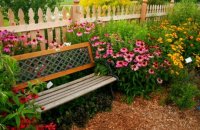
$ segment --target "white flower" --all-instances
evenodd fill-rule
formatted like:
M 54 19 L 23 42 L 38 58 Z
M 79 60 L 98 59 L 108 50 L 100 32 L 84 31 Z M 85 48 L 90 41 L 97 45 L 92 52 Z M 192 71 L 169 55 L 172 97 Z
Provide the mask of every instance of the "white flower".
M 64 42 L 64 46 L 71 46 L 71 42 Z

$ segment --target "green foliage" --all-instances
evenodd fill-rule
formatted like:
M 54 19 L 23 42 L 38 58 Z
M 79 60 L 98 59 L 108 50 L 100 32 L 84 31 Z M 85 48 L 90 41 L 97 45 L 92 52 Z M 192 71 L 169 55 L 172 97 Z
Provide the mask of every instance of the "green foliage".
M 13 85 L 13 83 L 14 85 L 16 81 L 15 77 L 19 69 L 17 65 L 17 64 L 16 60 L 15 60 L 9 56 L 7 55 L 2 54 L 2 52 L 0 51 L 0 77 L 1 77 L 0 80 L 0 89 L 6 90 L 10 90 Z M 0 45 L 0 49 L 1 50 L 1 46 Z
M 120 39 L 117 40 L 122 40 L 125 41 L 128 45 L 129 40 L 133 40 L 135 41 L 137 39 L 144 40 L 148 32 L 148 29 L 146 25 L 144 24 L 139 24 L 138 22 L 134 21 L 129 21 L 124 20 L 120 21 L 111 21 L 107 23 L 103 26 L 101 24 L 97 25 L 96 34 L 97 34 L 102 37 L 104 37 L 105 34 L 118 34 Z M 114 38 L 116 37 L 113 37 L 114 41 L 115 40 Z
M 172 10 L 169 14 L 169 19 L 173 25 L 174 24 L 177 25 L 184 22 L 189 18 L 191 18 L 196 22 L 200 22 L 200 12 L 199 14 L 200 8 L 199 10 L 197 3 L 196 5 L 195 1 L 187 0 L 183 0 L 179 3 L 175 4 L 173 11 Z
M 197 86 L 191 83 L 175 82 L 177 83 L 173 83 L 171 87 L 169 95 L 169 99 L 174 103 L 180 108 L 182 109 L 186 108 L 190 108 L 194 107 L 197 103 L 195 100 L 195 96 L 196 97 L 200 95 L 200 91 L 198 90 Z
M 71 129 L 71 127 L 73 123 L 80 127 L 85 127 L 85 126 L 89 119 L 93 117 L 97 112 L 108 111 L 111 109 L 112 101 L 112 97 L 110 96 L 111 94 L 109 93 L 107 88 L 103 88 L 88 94 L 82 97 L 76 99 L 63 105 L 51 110 L 44 113 L 42 113 L 42 121 L 46 122 L 45 123 L 54 121 L 55 122 L 58 124 L 58 128 L 63 129 Z

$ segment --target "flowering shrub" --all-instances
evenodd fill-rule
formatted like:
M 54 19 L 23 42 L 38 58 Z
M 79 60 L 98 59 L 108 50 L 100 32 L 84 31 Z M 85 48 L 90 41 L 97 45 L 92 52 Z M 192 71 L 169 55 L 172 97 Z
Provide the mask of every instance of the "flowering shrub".
M 92 36 L 95 31 L 95 25 L 94 23 L 84 22 L 82 23 L 78 23 L 70 24 L 72 25 L 68 27 L 67 30 L 66 37 L 67 35 L 67 40 L 73 44 L 84 42 L 88 42 L 90 37 Z
M 117 44 L 118 43 L 113 44 L 111 41 L 112 35 L 106 34 L 105 35 L 106 39 L 102 40 L 101 41 L 99 37 L 93 37 L 91 40 L 95 55 L 95 60 L 97 65 L 96 70 L 98 74 L 109 74 L 108 70 L 102 63 L 110 64 L 110 65 L 113 70 L 114 74 L 116 74 L 119 78 L 119 86 L 121 90 L 125 92 L 128 96 L 145 95 L 155 89 L 156 84 L 160 84 L 164 81 L 163 80 L 162 74 L 166 72 L 169 68 L 171 65 L 170 61 L 162 57 L 162 51 L 160 47 L 158 46 L 151 46 L 144 42 L 140 40 L 137 40 L 136 43 L 129 41 L 129 43 L 124 43 L 124 42 Z M 115 39 L 118 40 L 120 39 Z
M 39 45 L 41 41 L 44 41 L 43 37 L 38 33 L 36 39 L 32 39 L 31 41 L 31 38 L 30 34 L 26 33 L 28 34 L 19 35 L 16 33 L 10 32 L 6 30 L 2 31 L 0 29 L 0 43 L 2 47 L 3 45 L 2 51 L 4 54 L 13 55 L 23 54 L 25 53 L 32 52 L 40 50 L 40 45 Z
M 151 28 L 152 34 L 150 31 L 150 41 L 155 44 L 156 43 L 163 48 L 164 52 L 165 55 L 170 58 L 173 64 L 172 73 L 179 74 L 179 70 L 184 68 L 185 66 L 186 68 L 186 63 L 185 59 L 189 57 L 191 57 L 193 61 L 191 64 L 195 67 L 199 67 L 199 61 L 200 51 L 199 53 L 200 45 L 200 33 L 199 28 L 200 30 L 200 26 L 199 24 L 194 22 L 190 17 L 186 22 L 179 25 L 173 25 L 171 24 L 167 21 L 163 21 L 159 26 L 160 28 L 154 26 L 152 27 Z
M 80 4 L 85 7 L 88 6 L 92 6 L 93 5 L 97 6 L 104 5 L 114 5 L 112 6 L 120 5 L 127 5 L 131 3 L 131 1 L 129 0 L 80 0 Z

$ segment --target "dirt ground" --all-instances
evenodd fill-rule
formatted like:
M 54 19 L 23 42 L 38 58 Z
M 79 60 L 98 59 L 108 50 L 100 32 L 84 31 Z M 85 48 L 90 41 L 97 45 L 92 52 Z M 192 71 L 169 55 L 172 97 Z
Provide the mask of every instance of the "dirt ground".
M 82 129 L 73 126 L 73 130 L 200 130 L 200 111 L 196 110 L 187 110 L 181 111 L 177 108 L 173 106 L 161 106 L 159 103 L 157 98 L 154 98 L 150 100 L 146 100 L 139 98 L 136 99 L 133 103 L 129 105 L 121 101 L 121 96 L 117 94 L 117 98 L 115 99 L 113 103 L 113 107 L 111 112 L 105 112 L 97 114 L 94 118 L 89 121 L 86 128 Z

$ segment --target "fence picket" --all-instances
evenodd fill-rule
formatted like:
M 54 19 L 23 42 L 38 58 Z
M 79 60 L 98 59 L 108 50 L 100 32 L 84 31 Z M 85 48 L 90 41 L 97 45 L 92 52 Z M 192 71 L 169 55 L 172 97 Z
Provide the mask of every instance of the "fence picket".
M 8 13 L 9 25 L 11 26 L 15 26 L 16 25 L 15 18 L 13 11 L 10 9 L 8 9 Z
M 45 38 L 45 34 L 44 30 L 39 30 L 40 37 L 41 35 L 43 37 L 43 41 L 41 41 L 40 46 L 41 50 L 46 50 L 46 45 L 45 47 L 46 41 L 44 40 Z M 41 8 L 39 8 L 38 11 L 38 23 L 43 23 L 44 21 L 43 16 L 43 12 Z
M 53 28 L 49 28 L 48 30 L 47 28 L 48 41 L 49 45 L 53 40 Z M 52 14 L 50 8 L 47 8 L 46 15 L 46 20 L 47 22 L 51 22 L 52 20 Z
M 61 31 L 60 28 L 60 27 L 56 28 L 55 29 L 55 39 L 58 44 L 61 44 L 61 35 L 59 34 L 61 34 L 60 31 Z M 60 20 L 60 16 L 59 11 L 57 7 L 56 6 L 54 10 L 55 22 L 56 22 Z
M 25 24 L 24 15 L 24 13 L 22 9 L 19 9 L 18 13 L 19 21 L 20 26 L 21 25 Z
M 4 17 L 0 9 L 0 27 L 3 26 L 4 26 Z
M 63 42 L 67 41 L 66 37 L 67 27 L 62 27 L 62 42 Z M 63 7 L 62 10 L 62 20 L 67 20 L 67 11 L 65 7 Z

